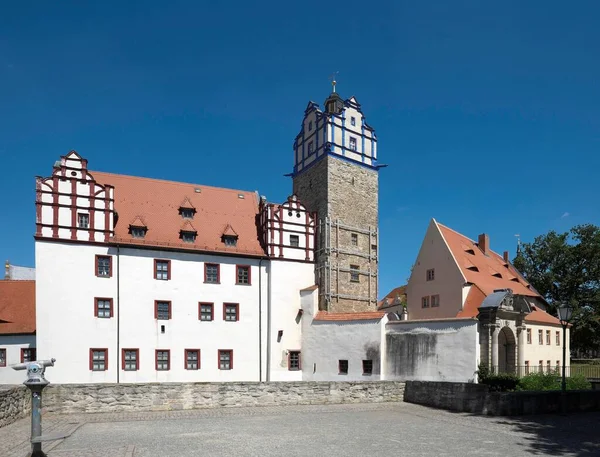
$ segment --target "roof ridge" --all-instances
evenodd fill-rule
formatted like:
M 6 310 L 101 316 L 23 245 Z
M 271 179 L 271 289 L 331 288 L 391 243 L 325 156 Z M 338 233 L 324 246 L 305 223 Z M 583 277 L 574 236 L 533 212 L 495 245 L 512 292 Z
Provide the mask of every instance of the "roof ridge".
M 3 283 L 22 283 L 35 282 L 35 279 L 25 279 L 21 280 L 15 279 L 0 279 L 0 284 Z M 25 267 L 28 268 L 35 268 L 33 267 Z

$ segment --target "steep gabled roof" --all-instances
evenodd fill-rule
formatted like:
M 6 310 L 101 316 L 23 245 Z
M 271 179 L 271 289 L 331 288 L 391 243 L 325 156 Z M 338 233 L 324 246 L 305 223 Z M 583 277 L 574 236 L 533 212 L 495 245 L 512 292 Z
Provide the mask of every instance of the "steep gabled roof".
M 114 185 L 115 209 L 118 215 L 114 241 L 138 245 L 173 248 L 186 250 L 224 252 L 252 256 L 261 256 L 266 255 L 259 242 L 256 220 L 258 212 L 258 198 L 256 193 L 244 191 L 177 182 L 99 172 L 91 172 L 97 183 Z M 138 217 L 142 219 L 148 229 L 144 239 L 134 239 L 129 233 L 129 224 Z M 235 247 L 225 246 L 222 240 L 223 229 L 229 224 L 234 227 L 239 238 Z M 180 238 L 181 229 L 186 230 L 197 231 L 197 237 L 194 243 L 185 243 Z M 193 219 L 184 220 L 178 211 L 182 207 L 196 209 Z M 192 229 L 184 222 L 191 222 Z
M 397 298 L 406 303 L 407 285 L 403 285 L 393 289 L 381 300 L 378 303 L 378 310 L 382 310 L 389 307 L 394 306 L 398 303 L 396 303 Z
M 35 302 L 35 281 L 29 280 L 0 280 L 0 334 L 4 335 L 15 334 L 30 334 L 35 333 L 36 327 Z

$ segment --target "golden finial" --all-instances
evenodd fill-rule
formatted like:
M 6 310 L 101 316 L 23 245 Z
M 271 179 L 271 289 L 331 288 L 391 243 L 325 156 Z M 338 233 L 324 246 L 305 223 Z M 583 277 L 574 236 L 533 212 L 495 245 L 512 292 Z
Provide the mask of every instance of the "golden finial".
M 335 72 L 330 76 L 332 87 L 332 92 L 335 93 L 336 91 L 336 83 L 337 85 L 336 79 L 336 75 L 340 72 L 338 71 L 336 72 Z

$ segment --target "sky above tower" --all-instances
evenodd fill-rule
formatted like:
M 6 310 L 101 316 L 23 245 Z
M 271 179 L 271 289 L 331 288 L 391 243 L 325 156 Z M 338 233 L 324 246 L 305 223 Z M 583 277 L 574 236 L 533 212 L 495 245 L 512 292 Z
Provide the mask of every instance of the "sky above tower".
M 258 191 L 272 202 L 282 202 L 291 191 L 292 145 L 309 99 L 322 103 L 331 90 L 329 75 L 337 73 L 337 90 L 344 99 L 355 94 L 378 137 L 379 162 L 390 165 L 380 171 L 381 274 L 379 296 L 406 281 L 431 217 L 472 238 L 486 231 L 494 251 L 515 250 L 517 233 L 525 242 L 549 230 L 565 231 L 577 223 L 600 223 L 597 185 L 600 175 L 600 90 L 598 84 L 600 44 L 600 3 L 590 0 L 568 3 L 556 1 L 507 1 L 493 5 L 478 1 L 304 2 L 298 5 L 282 2 L 105 1 L 101 2 L 8 2 L 0 18 L 0 146 L 4 174 L 0 184 L 2 214 L 0 255 L 16 264 L 34 266 L 35 175 L 50 175 L 53 162 L 73 148 L 89 160 L 90 169 Z

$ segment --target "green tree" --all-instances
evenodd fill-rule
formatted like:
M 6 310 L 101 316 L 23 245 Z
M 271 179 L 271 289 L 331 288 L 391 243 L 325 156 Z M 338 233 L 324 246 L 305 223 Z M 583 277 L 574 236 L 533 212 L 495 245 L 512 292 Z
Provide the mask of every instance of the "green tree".
M 515 266 L 533 286 L 550 304 L 549 312 L 556 315 L 556 304 L 570 303 L 574 308 L 571 348 L 575 350 L 599 349 L 600 343 L 600 227 L 590 224 L 574 226 L 569 232 L 560 234 L 553 231 L 535 238 L 533 242 L 523 244 L 513 262 Z

